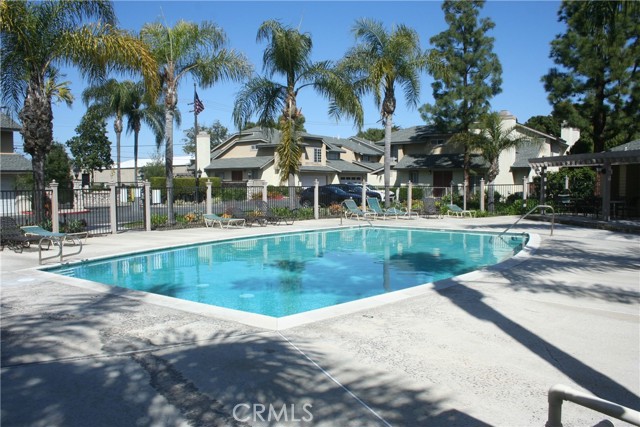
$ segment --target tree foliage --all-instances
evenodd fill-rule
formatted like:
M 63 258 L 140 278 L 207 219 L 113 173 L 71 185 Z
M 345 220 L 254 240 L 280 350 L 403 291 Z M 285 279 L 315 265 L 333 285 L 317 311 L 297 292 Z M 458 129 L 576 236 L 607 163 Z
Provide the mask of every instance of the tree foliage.
M 82 118 L 80 124 L 75 128 L 76 135 L 66 142 L 74 159 L 74 165 L 78 168 L 92 172 L 99 171 L 110 168 L 113 164 L 110 151 L 111 144 L 107 136 L 106 121 L 101 113 L 95 109 L 89 108 Z
M 461 134 L 457 138 L 465 145 L 464 160 L 464 181 L 468 182 L 470 163 L 468 145 L 474 138 L 468 134 L 473 124 L 490 111 L 490 99 L 501 92 L 502 77 L 502 68 L 497 56 L 493 51 L 494 39 L 486 34 L 496 25 L 488 18 L 479 18 L 480 11 L 484 4 L 484 0 L 461 1 L 447 0 L 441 5 L 449 28 L 429 39 L 447 66 L 447 74 L 437 69 L 432 84 L 434 103 L 423 105 L 420 109 L 421 116 L 426 123 L 434 126 L 441 131 Z
M 207 21 L 197 24 L 180 20 L 173 27 L 169 27 L 160 22 L 145 24 L 141 30 L 140 37 L 149 47 L 158 65 L 157 74 L 160 78 L 165 106 L 165 164 L 166 182 L 169 190 L 167 196 L 169 223 L 174 223 L 173 198 L 173 159 L 174 155 L 173 138 L 173 128 L 178 100 L 178 87 L 183 77 L 189 74 L 200 87 L 209 87 L 220 81 L 240 81 L 251 74 L 252 68 L 243 55 L 231 49 L 225 48 L 228 42 L 225 32 L 215 24 Z
M 550 115 L 546 116 L 539 115 L 530 117 L 524 124 L 524 125 L 528 127 L 550 135 L 556 136 L 560 136 L 561 132 L 561 121 Z
M 21 123 L 25 152 L 31 155 L 36 190 L 43 195 L 45 182 L 44 169 L 45 161 L 53 143 L 53 123 L 52 98 L 56 89 L 56 75 L 60 66 L 76 66 L 83 76 L 92 81 L 103 78 L 108 70 L 118 71 L 141 72 L 149 89 L 153 94 L 158 85 L 155 62 L 142 42 L 136 37 L 117 28 L 114 7 L 109 1 L 87 0 L 83 1 L 0 1 L 0 64 L 0 92 L 3 103 L 18 113 Z M 44 199 L 37 196 L 34 200 L 35 220 L 40 223 L 44 218 Z
M 54 142 L 45 162 L 45 181 L 48 185 L 54 180 L 58 183 L 60 189 L 67 189 L 73 187 L 72 176 L 71 177 L 72 162 L 65 149 L 64 145 Z
M 199 132 L 207 132 L 210 137 L 210 149 L 213 150 L 218 145 L 225 141 L 229 137 L 228 128 L 222 125 L 219 120 L 215 120 L 211 126 L 204 125 L 198 125 Z M 185 136 L 183 139 L 184 144 L 183 147 L 184 154 L 195 154 L 196 149 L 194 137 L 194 128 L 192 127 L 184 131 Z
M 395 87 L 401 87 L 409 107 L 417 107 L 420 91 L 420 72 L 427 70 L 436 70 L 440 64 L 437 55 L 432 52 L 426 52 L 421 50 L 419 37 L 416 31 L 404 25 L 399 25 L 388 32 L 380 21 L 366 19 L 357 20 L 352 30 L 356 38 L 356 45 L 350 48 L 341 62 L 339 66 L 352 76 L 352 83 L 359 97 L 372 93 L 376 104 L 380 109 L 381 117 L 385 127 L 384 177 L 385 193 L 385 203 L 388 208 L 389 202 L 391 151 L 391 133 L 393 126 L 393 117 L 396 107 Z
M 554 67 L 542 79 L 550 101 L 554 108 L 554 115 L 581 130 L 581 139 L 593 143 L 593 151 L 600 152 L 608 148 L 628 142 L 640 136 L 640 74 L 638 70 L 640 63 L 640 3 L 631 1 L 584 1 L 562 1 L 559 12 L 559 21 L 567 24 L 566 32 L 557 36 L 552 42 L 550 56 L 558 67 Z
M 358 124 L 363 123 L 363 113 L 359 100 L 345 75 L 339 72 L 331 61 L 311 62 L 312 39 L 310 34 L 301 32 L 296 28 L 285 26 L 275 20 L 267 20 L 258 28 L 257 41 L 267 41 L 263 56 L 263 69 L 265 76 L 254 77 L 246 83 L 236 97 L 233 114 L 236 126 L 240 129 L 256 114 L 258 126 L 266 128 L 277 127 L 282 133 L 280 141 L 278 161 L 281 181 L 291 180 L 299 171 L 301 149 L 298 145 L 298 132 L 303 123 L 301 110 L 297 105 L 297 96 L 300 89 L 311 86 L 318 93 L 329 100 L 329 115 L 338 119 L 343 115 L 350 117 Z M 283 77 L 284 83 L 270 80 L 277 75 Z

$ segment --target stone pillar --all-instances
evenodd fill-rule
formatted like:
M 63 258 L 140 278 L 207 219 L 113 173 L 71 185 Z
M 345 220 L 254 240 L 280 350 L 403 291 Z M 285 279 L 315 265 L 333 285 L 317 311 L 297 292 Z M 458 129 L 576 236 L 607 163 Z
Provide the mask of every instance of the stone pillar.
M 110 188 L 110 212 L 111 234 L 117 234 L 117 205 L 118 207 L 117 198 L 117 184 L 113 182 L 109 184 Z
M 463 182 L 463 210 L 467 210 L 467 182 L 465 179 Z
M 59 232 L 59 209 L 58 190 L 59 184 L 54 180 L 51 181 L 50 186 L 52 194 L 51 199 L 51 211 L 52 231 L 56 233 Z
M 413 183 L 410 181 L 408 181 L 408 185 L 407 202 L 407 212 L 409 213 L 409 217 L 410 219 L 410 215 L 412 206 L 412 195 Z
M 268 201 L 268 186 L 266 181 L 264 181 L 263 184 L 262 201 L 265 203 L 269 202 Z
M 484 178 L 481 178 L 480 183 L 480 211 L 483 212 L 485 211 L 485 201 L 484 203 L 485 197 L 485 183 Z
M 313 205 L 314 209 L 314 217 L 316 220 L 319 219 L 319 182 L 316 178 L 316 180 L 314 180 L 314 201 Z
M 73 182 L 74 205 L 74 210 L 79 211 L 84 210 L 84 199 L 82 189 L 82 181 L 78 179 L 74 179 Z
M 205 210 L 206 214 L 211 214 L 212 212 L 212 184 L 210 180 L 207 180 L 206 185 L 206 205 Z
M 144 204 L 145 226 L 146 231 L 151 231 L 151 190 L 150 181 L 146 180 L 143 182 L 144 188 L 143 200 Z

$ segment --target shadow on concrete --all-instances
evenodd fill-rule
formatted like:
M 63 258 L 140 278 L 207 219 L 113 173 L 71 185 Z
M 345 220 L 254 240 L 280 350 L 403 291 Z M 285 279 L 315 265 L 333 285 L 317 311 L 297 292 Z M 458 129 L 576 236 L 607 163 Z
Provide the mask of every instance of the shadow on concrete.
M 113 293 L 99 294 L 78 290 L 64 293 L 49 304 L 37 302 L 32 306 L 10 295 L 3 297 L 1 423 L 8 426 L 68 426 L 159 425 L 166 426 L 323 425 L 366 426 L 393 425 L 466 426 L 488 426 L 484 422 L 456 409 L 444 408 L 443 403 L 428 396 L 428 391 L 403 387 L 399 379 L 386 372 L 359 372 L 339 366 L 322 366 L 378 414 L 379 418 L 311 362 L 324 360 L 322 352 L 305 351 L 306 357 L 278 332 L 238 328 L 232 324 L 160 307 L 151 307 Z M 254 405 L 264 405 L 265 409 L 257 415 Z M 302 341 L 301 347 L 313 345 Z
M 632 408 L 640 408 L 640 398 L 628 389 L 609 377 L 597 371 L 551 343 L 533 333 L 502 314 L 483 301 L 485 295 L 458 282 L 458 286 L 453 286 L 445 289 L 437 290 L 440 294 L 468 313 L 477 318 L 486 321 L 491 322 L 526 348 L 570 378 L 577 384 L 599 397 Z

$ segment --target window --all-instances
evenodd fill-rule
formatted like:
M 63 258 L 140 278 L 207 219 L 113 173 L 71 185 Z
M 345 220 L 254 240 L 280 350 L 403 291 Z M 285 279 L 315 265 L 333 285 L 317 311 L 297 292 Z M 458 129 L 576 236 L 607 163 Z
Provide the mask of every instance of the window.
M 410 181 L 415 184 L 418 183 L 419 183 L 419 171 L 410 171 Z
M 320 148 L 314 148 L 314 162 L 317 163 L 321 163 L 322 159 L 322 149 Z
M 256 145 L 251 145 L 250 148 L 251 151 L 256 151 L 258 150 L 258 146 Z
M 327 160 L 340 160 L 340 153 L 332 152 L 328 152 L 327 155 Z
M 433 139 L 432 142 L 435 145 L 443 145 L 444 143 L 444 139 Z
M 393 146 L 393 145 L 389 148 L 391 148 L 391 157 L 394 158 L 397 162 L 398 158 L 398 150 L 399 152 L 398 146 Z

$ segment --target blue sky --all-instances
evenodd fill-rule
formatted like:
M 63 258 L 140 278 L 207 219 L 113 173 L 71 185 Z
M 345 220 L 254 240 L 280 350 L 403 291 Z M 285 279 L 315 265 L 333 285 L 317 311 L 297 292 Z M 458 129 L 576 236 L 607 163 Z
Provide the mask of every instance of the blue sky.
M 137 31 L 147 22 L 161 21 L 170 26 L 181 19 L 194 22 L 212 21 L 224 29 L 229 39 L 229 46 L 245 54 L 258 73 L 262 73 L 262 53 L 266 44 L 256 42 L 256 32 L 261 23 L 269 19 L 276 19 L 287 25 L 299 27 L 302 32 L 310 33 L 313 41 L 312 60 L 338 60 L 355 42 L 351 29 L 356 19 L 367 18 L 381 20 L 389 30 L 396 24 L 404 24 L 418 31 L 423 48 L 430 48 L 429 39 L 446 28 L 440 1 L 354 1 L 350 2 L 332 1 L 305 2 L 301 1 L 264 2 L 246 1 L 115 1 L 115 8 L 121 27 Z M 564 32 L 564 26 L 557 22 L 558 1 L 487 1 L 480 15 L 491 18 L 497 26 L 488 34 L 495 38 L 494 51 L 500 59 L 503 69 L 502 93 L 491 100 L 492 111 L 509 110 L 523 123 L 531 116 L 551 114 L 551 107 L 547 101 L 541 78 L 553 65 L 549 57 L 549 44 L 557 34 Z M 327 116 L 327 101 L 308 88 L 300 93 L 298 104 L 306 118 L 305 126 L 308 132 L 321 135 L 347 137 L 357 132 L 352 123 L 347 121 L 337 123 Z M 235 130 L 231 117 L 235 96 L 241 85 L 237 83 L 221 82 L 210 88 L 198 88 L 198 93 L 206 108 L 198 117 L 199 123 L 209 125 L 218 119 L 232 134 Z M 62 104 L 54 106 L 54 140 L 63 143 L 75 135 L 75 129 L 86 109 L 79 98 L 86 83 L 72 70 L 64 70 L 76 100 L 71 108 Z M 174 129 L 175 156 L 183 155 L 182 148 L 183 130 L 193 126 L 193 117 L 187 104 L 193 100 L 193 81 L 188 78 L 183 80 L 179 89 L 179 108 L 183 115 L 182 129 Z M 397 94 L 398 101 L 394 124 L 404 128 L 424 124 L 417 109 L 409 109 L 399 90 Z M 364 99 L 365 115 L 365 128 L 380 127 L 379 112 L 372 99 Z M 154 140 L 144 127 L 141 136 L 140 158 L 150 157 L 156 152 Z M 122 162 L 133 158 L 133 135 L 122 134 Z M 431 77 L 423 74 L 420 104 L 432 102 Z M 109 137 L 112 142 L 112 156 L 115 161 L 115 138 L 112 121 L 108 122 Z

